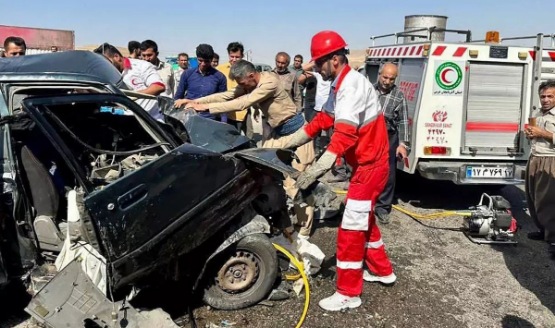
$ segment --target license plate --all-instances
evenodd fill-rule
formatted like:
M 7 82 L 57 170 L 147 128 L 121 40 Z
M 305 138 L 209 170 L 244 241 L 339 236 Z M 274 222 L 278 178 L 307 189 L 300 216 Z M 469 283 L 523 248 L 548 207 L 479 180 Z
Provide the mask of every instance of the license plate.
M 512 166 L 466 166 L 466 174 L 467 178 L 514 178 L 514 170 Z

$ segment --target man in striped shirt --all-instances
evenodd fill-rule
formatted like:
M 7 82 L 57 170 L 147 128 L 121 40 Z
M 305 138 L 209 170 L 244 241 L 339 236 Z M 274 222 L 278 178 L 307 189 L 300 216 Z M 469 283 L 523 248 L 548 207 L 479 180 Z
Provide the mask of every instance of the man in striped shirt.
M 386 121 L 389 140 L 389 177 L 386 185 L 383 191 L 378 198 L 375 208 L 375 213 L 380 223 L 385 224 L 389 224 L 389 215 L 391 211 L 395 188 L 396 176 L 396 164 L 398 159 L 404 160 L 408 155 L 410 139 L 410 131 L 408 123 L 408 109 L 406 100 L 404 94 L 395 84 L 398 73 L 397 65 L 390 63 L 386 63 L 382 67 L 379 73 L 378 81 L 374 86 L 378 94 L 380 104 L 382 107 Z

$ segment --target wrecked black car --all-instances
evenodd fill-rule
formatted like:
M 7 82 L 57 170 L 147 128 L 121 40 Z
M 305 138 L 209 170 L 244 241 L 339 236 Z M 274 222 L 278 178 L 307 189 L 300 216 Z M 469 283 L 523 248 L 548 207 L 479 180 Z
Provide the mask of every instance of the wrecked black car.
M 192 290 L 201 290 L 205 302 L 219 309 L 237 309 L 257 303 L 269 293 L 277 275 L 277 256 L 268 237 L 274 227 L 282 228 L 288 219 L 284 193 L 279 183 L 284 175 L 296 172 L 286 162 L 287 155 L 278 150 L 253 149 L 250 141 L 228 125 L 206 121 L 193 113 L 179 112 L 162 122 L 155 121 L 135 102 L 121 93 L 121 75 L 104 57 L 88 52 L 75 51 L 0 60 L 0 139 L 2 143 L 2 165 L 3 189 L 0 200 L 0 285 L 14 279 L 30 281 L 38 293 L 26 310 L 38 320 L 56 328 L 57 324 L 80 326 L 87 320 L 103 326 L 124 310 L 127 321 L 134 322 L 124 299 L 144 286 L 163 280 L 188 280 Z M 41 278 L 48 272 L 53 280 Z

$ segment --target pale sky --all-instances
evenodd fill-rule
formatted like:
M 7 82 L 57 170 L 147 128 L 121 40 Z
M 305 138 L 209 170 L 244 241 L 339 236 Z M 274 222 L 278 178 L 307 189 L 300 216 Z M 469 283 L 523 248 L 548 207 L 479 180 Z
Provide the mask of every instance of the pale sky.
M 343 35 L 351 49 L 365 49 L 370 43 L 369 36 L 403 31 L 404 15 L 428 14 L 449 16 L 447 27 L 453 29 L 471 29 L 474 39 L 483 39 L 487 30 L 498 30 L 502 37 L 555 33 L 555 1 L 478 0 L 458 1 L 370 1 L 354 0 L 332 1 L 254 1 L 250 0 L 224 1 L 174 1 L 160 0 L 155 2 L 131 1 L 28 0 L 24 1 L 5 1 L 1 4 L 2 16 L 0 24 L 74 30 L 77 46 L 100 44 L 104 42 L 126 47 L 129 40 L 143 41 L 150 38 L 158 43 L 161 56 L 172 55 L 185 51 L 193 58 L 196 46 L 201 43 L 210 43 L 221 57 L 221 63 L 227 59 L 226 47 L 229 42 L 241 41 L 247 50 L 252 50 L 252 62 L 274 64 L 274 55 L 281 50 L 293 55 L 299 53 L 308 58 L 310 51 L 310 40 L 313 34 L 323 29 L 332 29 Z M 389 39 L 384 44 L 393 42 Z

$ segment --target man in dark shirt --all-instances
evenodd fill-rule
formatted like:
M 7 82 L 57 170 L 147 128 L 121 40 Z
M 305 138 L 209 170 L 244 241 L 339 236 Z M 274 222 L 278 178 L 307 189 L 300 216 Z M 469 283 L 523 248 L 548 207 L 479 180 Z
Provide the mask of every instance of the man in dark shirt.
M 390 167 L 388 181 L 383 191 L 378 198 L 374 210 L 379 222 L 383 224 L 388 224 L 390 220 L 389 215 L 391 211 L 395 188 L 397 160 L 399 158 L 403 160 L 407 158 L 408 154 L 410 139 L 410 131 L 408 123 L 408 108 L 404 93 L 394 84 L 398 74 L 398 69 L 396 65 L 391 63 L 385 63 L 380 70 L 378 81 L 374 86 L 378 94 L 379 100 L 383 110 L 386 121 L 389 138 L 389 163 Z
M 196 54 L 199 65 L 198 68 L 193 68 L 189 69 L 182 74 L 174 99 L 176 99 L 175 106 L 178 107 L 190 101 L 216 93 L 227 91 L 227 82 L 226 77 L 212 66 L 212 61 L 214 57 L 214 51 L 211 45 L 205 44 L 200 44 L 196 50 Z M 208 112 L 200 112 L 199 115 L 209 118 L 214 119 L 217 118 Z M 227 116 L 221 113 L 221 122 L 227 122 Z

